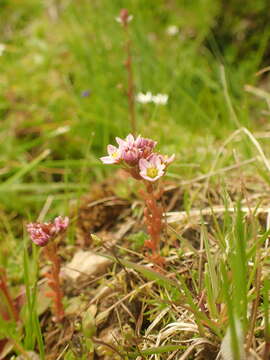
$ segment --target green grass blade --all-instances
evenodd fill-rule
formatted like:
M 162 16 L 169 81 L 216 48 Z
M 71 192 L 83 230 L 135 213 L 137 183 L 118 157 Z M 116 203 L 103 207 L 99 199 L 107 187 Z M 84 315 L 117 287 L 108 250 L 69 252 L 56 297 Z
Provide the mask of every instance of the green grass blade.
M 21 178 L 27 173 L 31 171 L 34 168 L 44 159 L 50 154 L 50 150 L 48 149 L 46 149 L 37 157 L 31 162 L 30 163 L 26 165 L 16 173 L 5 181 L 1 186 L 2 187 L 6 187 L 4 186 L 12 184 L 16 182 Z

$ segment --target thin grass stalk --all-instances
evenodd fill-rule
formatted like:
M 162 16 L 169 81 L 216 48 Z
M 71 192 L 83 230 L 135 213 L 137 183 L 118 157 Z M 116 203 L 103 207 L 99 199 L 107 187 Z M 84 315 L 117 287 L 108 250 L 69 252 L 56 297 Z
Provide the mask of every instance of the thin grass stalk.
M 270 229 L 269 229 L 261 236 L 257 238 L 253 245 L 248 249 L 247 254 L 247 259 L 251 258 L 251 257 L 256 255 L 257 251 L 257 249 L 261 247 L 269 237 L 270 235 Z
M 208 304 L 209 311 L 211 318 L 217 318 L 218 316 L 217 308 L 217 304 L 215 300 L 215 297 L 213 293 L 213 289 L 212 284 L 210 279 L 211 279 L 209 271 L 209 267 L 207 263 L 205 266 L 204 276 L 204 280 L 206 291 L 207 300 Z
M 26 291 L 27 307 L 27 311 L 28 315 L 24 325 L 25 325 L 25 333 L 24 344 L 25 348 L 32 350 L 35 348 L 36 339 L 37 340 L 39 351 L 40 356 L 41 360 L 45 360 L 45 353 L 43 340 L 37 312 L 36 299 L 37 301 L 37 283 L 38 261 L 38 253 L 36 248 L 32 247 L 33 258 L 31 264 L 28 253 L 27 246 L 27 242 L 25 242 L 24 251 L 24 258 L 23 262 L 24 270 L 24 280 Z M 34 270 L 30 272 L 30 268 Z
M 204 319 L 208 317 L 203 313 L 200 313 L 200 311 L 195 303 L 193 299 L 193 296 L 190 291 L 187 287 L 185 281 L 180 277 L 178 277 L 178 281 L 179 279 L 181 283 L 181 286 L 186 297 L 186 300 L 189 305 L 191 309 L 194 314 L 198 327 L 198 330 L 200 334 L 200 336 L 204 337 L 205 335 L 205 330 L 202 322 L 201 315 L 203 315 Z
M 247 327 L 247 308 L 248 304 L 247 295 L 248 291 L 247 287 L 248 273 L 247 254 L 247 234 L 244 220 L 239 201 L 237 205 L 237 212 L 236 217 L 235 230 L 232 235 L 233 241 L 233 245 L 231 257 L 231 263 L 233 287 L 233 301 L 236 312 L 239 318 L 243 321 L 244 331 L 246 331 Z
M 208 239 L 206 232 L 206 230 L 202 225 L 202 229 L 201 229 L 204 242 L 207 259 L 208 264 L 209 274 L 213 293 L 214 299 L 215 302 L 218 295 L 218 285 L 217 274 L 215 269 L 215 265 L 213 260 L 213 256 L 210 251 L 210 247 Z
M 27 241 L 25 241 L 24 246 L 23 262 L 24 278 L 24 282 L 26 291 L 27 307 L 27 320 L 25 324 L 25 331 L 24 346 L 29 349 L 33 349 L 35 345 L 34 334 L 33 330 L 32 332 L 33 327 L 32 314 L 33 314 L 32 309 L 32 305 L 31 286 L 30 282 L 29 265 L 29 261 L 30 263 L 27 246 Z
M 199 272 L 198 279 L 198 283 L 199 293 L 203 292 L 202 291 L 203 281 L 203 272 L 204 258 L 203 254 L 204 244 L 204 239 L 202 231 L 201 230 L 200 239 L 200 244 L 199 257 L 198 274 Z
M 234 123 L 237 127 L 240 127 L 241 125 L 238 118 L 233 106 L 230 96 L 228 88 L 228 86 L 225 71 L 225 69 L 223 65 L 221 65 L 220 68 L 221 83 L 222 83 L 224 94 L 225 99 L 231 115 L 231 117 Z
M 254 337 L 254 333 L 256 322 L 257 317 L 258 309 L 260 298 L 260 290 L 261 280 L 262 270 L 260 265 L 258 263 L 257 267 L 255 283 L 255 293 L 256 295 L 252 305 L 251 318 L 249 328 L 249 335 L 247 340 L 247 344 L 246 346 L 247 350 L 251 347 L 253 338 Z
M 224 208 L 223 219 L 224 222 L 223 227 L 221 230 L 221 226 L 218 221 L 217 216 L 215 212 L 213 207 L 211 205 L 211 214 L 214 224 L 215 228 L 215 232 L 216 236 L 219 241 L 219 245 L 221 249 L 225 254 L 226 250 L 226 246 L 227 247 L 226 243 L 225 236 L 224 237 L 226 226 L 227 228 L 231 217 L 230 216 L 228 209 L 229 205 L 228 206 L 228 201 L 225 193 L 223 199 L 224 204 Z
M 223 280 L 223 290 L 225 301 L 227 305 L 228 314 L 229 322 L 229 326 L 231 334 L 231 345 L 232 351 L 234 355 L 234 360 L 240 360 L 240 352 L 236 329 L 235 312 L 233 302 L 230 295 L 231 293 L 229 283 L 229 281 L 226 268 L 224 263 L 221 263 L 221 269 Z
M 265 279 L 264 281 L 263 294 L 263 299 L 264 319 L 264 326 L 265 326 L 264 330 L 265 344 L 263 354 L 263 360 L 267 360 L 269 359 L 270 351 L 270 330 L 269 311 L 269 297 L 270 283 L 269 279 Z

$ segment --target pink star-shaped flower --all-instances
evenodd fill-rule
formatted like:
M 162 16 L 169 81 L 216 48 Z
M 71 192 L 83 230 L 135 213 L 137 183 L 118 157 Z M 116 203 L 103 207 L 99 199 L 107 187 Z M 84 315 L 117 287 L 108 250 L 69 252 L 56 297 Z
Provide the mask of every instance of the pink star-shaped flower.
M 110 155 L 103 157 L 101 157 L 100 160 L 105 164 L 112 164 L 119 163 L 121 160 L 121 149 L 116 147 L 112 145 L 108 145 L 107 148 L 108 154 Z
M 162 164 L 160 159 L 158 155 L 154 155 L 148 160 L 144 159 L 140 159 L 139 163 L 140 175 L 143 179 L 153 182 L 157 180 L 164 175 L 165 164 Z

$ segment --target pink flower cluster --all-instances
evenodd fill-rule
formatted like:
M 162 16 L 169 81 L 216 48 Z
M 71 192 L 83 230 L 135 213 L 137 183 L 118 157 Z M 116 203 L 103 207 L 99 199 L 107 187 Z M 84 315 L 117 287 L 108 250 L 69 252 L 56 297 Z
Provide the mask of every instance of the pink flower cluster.
M 41 246 L 45 246 L 49 241 L 53 239 L 62 232 L 65 231 L 68 226 L 69 222 L 69 218 L 67 217 L 61 218 L 63 217 L 59 216 L 55 218 L 53 222 L 39 223 L 39 222 L 27 224 L 27 230 L 29 234 L 31 239 L 36 245 Z
M 128 169 L 132 176 L 138 179 L 144 179 L 153 182 L 157 180 L 162 176 L 163 176 L 167 167 L 174 159 L 175 155 L 169 157 L 153 152 L 154 147 L 156 146 L 157 142 L 150 139 L 144 138 L 139 135 L 136 139 L 131 133 L 124 139 L 126 140 L 116 137 L 116 141 L 119 146 L 108 145 L 107 149 L 108 153 L 108 156 L 102 157 L 101 160 L 104 164 L 123 164 L 128 166 Z

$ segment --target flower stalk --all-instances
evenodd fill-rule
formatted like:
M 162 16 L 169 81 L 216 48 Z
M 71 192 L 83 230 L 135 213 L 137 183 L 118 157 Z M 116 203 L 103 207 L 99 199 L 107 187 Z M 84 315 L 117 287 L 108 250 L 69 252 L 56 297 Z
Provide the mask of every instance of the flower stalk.
M 135 90 L 133 72 L 133 66 L 131 48 L 132 43 L 131 42 L 129 31 L 129 23 L 132 19 L 132 15 L 129 15 L 128 9 L 121 9 L 119 17 L 116 19 L 122 24 L 125 34 L 125 49 L 127 57 L 125 63 L 125 69 L 126 67 L 128 77 L 127 82 L 127 94 L 130 120 L 131 130 L 134 135 L 136 132 L 136 128 L 135 105 L 135 97 L 134 92 Z
M 55 242 L 52 242 L 44 247 L 44 252 L 46 257 L 51 263 L 51 268 L 45 275 L 48 280 L 48 284 L 52 291 L 51 292 L 47 292 L 47 296 L 51 297 L 53 301 L 53 311 L 56 317 L 56 321 L 59 322 L 63 319 L 64 315 L 64 309 L 62 300 L 63 298 L 63 294 L 60 283 L 60 259 L 57 253 L 57 246 Z
M 145 248 L 151 250 L 152 253 L 149 258 L 154 263 L 162 267 L 164 266 L 165 261 L 160 255 L 161 234 L 164 228 L 163 215 L 163 208 L 158 202 L 162 195 L 163 191 L 161 190 L 155 189 L 153 184 L 145 182 L 146 190 L 141 192 L 145 202 L 145 206 L 144 213 L 145 223 L 147 227 L 147 231 L 150 237 L 144 244 Z

